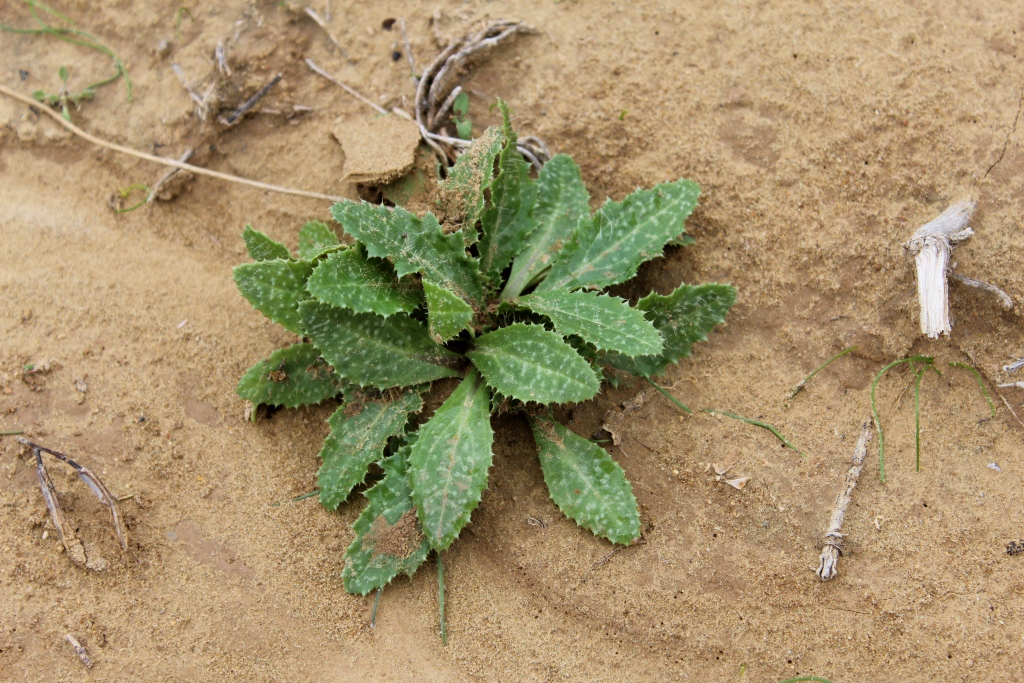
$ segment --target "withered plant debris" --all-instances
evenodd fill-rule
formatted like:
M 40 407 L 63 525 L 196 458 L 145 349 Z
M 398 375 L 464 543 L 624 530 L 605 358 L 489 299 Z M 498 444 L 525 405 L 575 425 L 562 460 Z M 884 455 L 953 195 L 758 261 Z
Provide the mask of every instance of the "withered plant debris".
M 51 520 L 69 556 L 77 566 L 96 571 L 103 571 L 107 566 L 106 560 L 98 556 L 89 557 L 84 545 L 62 510 L 56 491 L 42 458 L 42 453 L 47 453 L 70 466 L 75 470 L 78 476 L 108 510 L 112 528 L 122 550 L 127 550 L 127 532 L 124 526 L 116 498 L 111 494 L 102 481 L 92 471 L 76 462 L 64 454 L 34 443 L 22 437 L 17 437 L 17 441 L 31 449 L 36 461 L 36 472 L 44 499 L 50 514 Z

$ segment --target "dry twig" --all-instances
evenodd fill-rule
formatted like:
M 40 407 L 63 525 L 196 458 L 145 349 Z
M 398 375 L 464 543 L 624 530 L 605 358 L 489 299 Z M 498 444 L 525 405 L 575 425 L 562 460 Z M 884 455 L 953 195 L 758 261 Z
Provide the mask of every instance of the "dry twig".
M 74 563 L 81 567 L 100 571 L 106 567 L 106 563 L 100 558 L 88 558 L 84 546 L 73 528 L 68 522 L 59 503 L 55 488 L 46 469 L 41 456 L 43 452 L 50 454 L 73 468 L 81 479 L 108 510 L 113 530 L 122 550 L 127 550 L 127 533 L 123 524 L 116 497 L 112 495 L 100 479 L 89 469 L 77 463 L 64 454 L 34 443 L 22 437 L 16 437 L 17 441 L 30 448 L 35 456 L 37 474 L 44 499 L 51 516 L 51 520 L 66 550 Z
M 219 120 L 222 124 L 229 127 L 233 125 L 237 122 L 261 100 L 282 78 L 282 73 L 277 73 L 271 80 L 251 97 L 247 100 L 234 112 L 226 117 L 221 117 Z
M 1013 299 L 1003 290 L 989 283 L 971 278 L 963 275 L 954 273 L 951 277 L 968 286 L 990 292 L 994 294 L 999 298 L 1004 309 L 1009 310 L 1013 309 L 1014 305 Z
M 71 633 L 67 633 L 64 637 L 64 640 L 70 644 L 81 661 L 87 668 L 91 668 L 93 664 L 86 650 Z
M 853 491 L 857 485 L 867 451 L 867 445 L 871 438 L 871 428 L 869 422 L 865 422 L 852 459 L 852 465 L 847 474 L 844 489 L 837 497 L 829 528 L 825 535 L 825 544 L 820 555 L 819 566 L 816 573 L 820 579 L 824 581 L 833 578 L 837 573 L 838 558 L 841 554 L 840 540 L 846 535 L 841 533 L 846 511 L 851 501 Z
M 199 175 L 203 175 L 267 191 L 335 202 L 343 201 L 341 197 L 278 186 L 251 180 L 174 160 L 149 154 L 100 139 L 84 131 L 62 117 L 60 113 L 47 107 L 39 107 L 37 102 L 0 84 L 0 93 L 32 107 L 34 111 L 42 111 L 72 133 L 95 145 L 140 159 L 193 172 Z

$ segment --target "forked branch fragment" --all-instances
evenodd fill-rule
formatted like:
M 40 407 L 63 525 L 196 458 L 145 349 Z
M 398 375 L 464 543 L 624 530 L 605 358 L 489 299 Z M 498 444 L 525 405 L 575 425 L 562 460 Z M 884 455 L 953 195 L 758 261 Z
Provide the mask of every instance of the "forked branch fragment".
M 847 509 L 851 501 L 853 491 L 856 487 L 862 470 L 867 450 L 867 445 L 871 438 L 871 423 L 865 422 L 852 459 L 852 464 L 847 473 L 844 488 L 837 497 L 830 524 L 825 536 L 825 544 L 820 555 L 819 564 L 816 574 L 821 580 L 826 581 L 836 576 L 838 560 L 842 553 L 840 544 L 842 539 L 845 535 L 841 531 Z
M 78 537 L 73 526 L 68 522 L 61 507 L 54 487 L 42 459 L 42 453 L 50 454 L 73 468 L 81 479 L 108 510 L 113 530 L 122 550 L 127 550 L 127 532 L 123 524 L 116 497 L 112 495 L 100 479 L 90 470 L 61 453 L 34 443 L 21 437 L 16 437 L 17 441 L 30 448 L 35 456 L 37 477 L 53 524 L 69 556 L 75 564 L 81 567 L 100 571 L 106 567 L 106 562 L 99 558 L 89 558 L 82 542 Z

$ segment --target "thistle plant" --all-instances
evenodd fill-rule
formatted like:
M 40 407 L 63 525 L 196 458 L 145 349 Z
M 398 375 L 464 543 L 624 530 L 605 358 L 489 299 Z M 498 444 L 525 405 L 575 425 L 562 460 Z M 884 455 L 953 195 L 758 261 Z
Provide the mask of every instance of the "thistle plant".
M 304 338 L 252 367 L 239 382 L 238 395 L 252 403 L 295 408 L 341 397 L 320 455 L 319 500 L 333 511 L 374 473 L 375 483 L 364 492 L 369 502 L 354 524 L 355 538 L 345 553 L 344 586 L 349 592 L 365 595 L 403 573 L 411 575 L 432 551 L 442 552 L 454 542 L 481 500 L 492 461 L 492 414 L 518 411 L 530 422 L 549 495 L 563 513 L 583 527 L 615 544 L 635 543 L 641 532 L 639 508 L 624 472 L 605 450 L 554 420 L 551 405 L 585 402 L 599 393 L 603 381 L 626 373 L 649 378 L 683 357 L 725 317 L 735 299 L 735 288 L 722 284 L 682 285 L 666 296 L 652 293 L 632 305 L 605 290 L 634 277 L 641 263 L 661 255 L 668 243 L 691 244 L 683 224 L 698 202 L 699 187 L 685 179 L 634 192 L 620 202 L 608 201 L 593 214 L 578 167 L 569 156 L 555 155 L 535 177 L 519 152 L 506 105 L 500 102 L 504 125 L 488 129 L 449 170 L 436 199 L 438 213 L 418 216 L 401 208 L 347 201 L 335 204 L 330 212 L 350 240 L 342 242 L 327 224 L 312 221 L 300 229 L 298 255 L 248 226 L 243 235 L 254 262 L 238 266 L 233 273 L 242 295 L 266 316 Z M 455 388 L 425 422 L 418 417 L 432 383 L 448 377 Z

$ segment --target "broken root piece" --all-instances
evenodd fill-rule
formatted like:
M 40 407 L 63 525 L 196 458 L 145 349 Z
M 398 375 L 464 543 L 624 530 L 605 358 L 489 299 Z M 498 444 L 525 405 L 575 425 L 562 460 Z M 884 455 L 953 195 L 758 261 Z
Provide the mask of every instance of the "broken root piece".
M 867 445 L 871 437 L 871 428 L 869 422 L 865 422 L 853 456 L 851 468 L 847 472 L 844 489 L 837 497 L 829 528 L 825 535 L 825 544 L 820 555 L 819 564 L 816 574 L 823 582 L 832 578 L 837 574 L 838 559 L 841 554 L 840 542 L 844 535 L 841 530 L 845 517 L 846 510 L 852 500 L 852 492 L 856 487 L 863 465 L 867 450 Z
M 127 533 L 123 524 L 116 497 L 112 495 L 100 479 L 90 470 L 61 453 L 36 444 L 21 437 L 17 437 L 17 441 L 30 448 L 35 456 L 37 477 L 53 524 L 69 556 L 77 566 L 96 571 L 103 571 L 108 565 L 102 557 L 88 557 L 85 547 L 74 528 L 68 521 L 60 505 L 55 488 L 49 476 L 42 458 L 42 452 L 50 454 L 75 469 L 79 477 L 108 510 L 114 532 L 122 550 L 127 550 Z
M 967 225 L 977 204 L 974 200 L 964 199 L 947 208 L 941 215 L 919 228 L 910 239 L 906 246 L 910 254 L 915 256 L 919 298 L 921 331 L 930 338 L 937 338 L 943 334 L 948 335 L 951 331 L 948 301 L 948 272 L 953 245 L 967 239 L 975 233 Z
M 992 284 L 965 276 L 961 274 L 953 274 L 951 277 L 968 286 L 990 292 L 996 295 L 1000 300 L 1001 304 L 1005 310 L 1012 310 L 1014 306 L 1013 300 L 1006 292 Z

